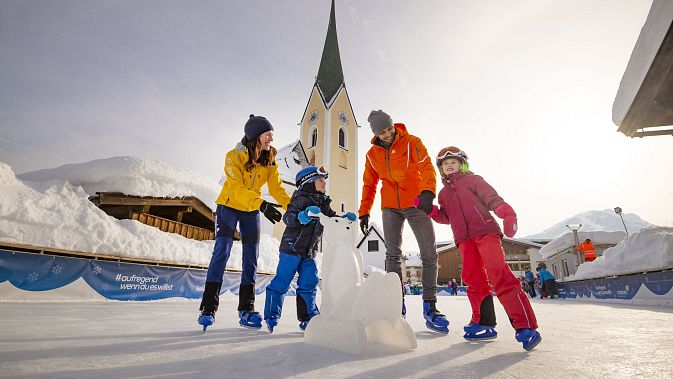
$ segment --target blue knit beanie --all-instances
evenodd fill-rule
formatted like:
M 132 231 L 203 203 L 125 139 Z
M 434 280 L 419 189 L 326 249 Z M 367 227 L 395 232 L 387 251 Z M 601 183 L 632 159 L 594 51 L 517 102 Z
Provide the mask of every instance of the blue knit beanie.
M 262 134 L 270 130 L 274 130 L 271 124 L 265 117 L 261 116 L 256 116 L 251 114 L 248 121 L 246 123 L 244 129 L 245 138 L 251 141 L 254 140 Z

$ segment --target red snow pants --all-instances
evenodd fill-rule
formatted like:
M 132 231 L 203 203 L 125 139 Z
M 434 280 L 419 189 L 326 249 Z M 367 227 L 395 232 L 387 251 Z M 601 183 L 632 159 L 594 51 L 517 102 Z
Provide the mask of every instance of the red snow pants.
M 519 282 L 505 261 L 505 255 L 501 243 L 500 235 L 490 234 L 484 236 L 466 239 L 458 244 L 462 257 L 463 268 L 462 275 L 463 282 L 467 285 L 467 294 L 472 310 L 472 323 L 479 323 L 480 317 L 480 306 L 485 297 L 491 295 L 491 287 L 488 280 L 492 283 L 498 299 L 503 306 L 512 324 L 515 329 L 526 328 L 537 329 L 538 325 L 530 303 Z

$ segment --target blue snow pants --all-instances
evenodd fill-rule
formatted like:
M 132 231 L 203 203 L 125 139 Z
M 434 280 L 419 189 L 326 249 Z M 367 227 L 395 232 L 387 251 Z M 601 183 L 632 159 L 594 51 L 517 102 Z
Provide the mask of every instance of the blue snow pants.
M 215 217 L 215 246 L 208 269 L 206 283 L 221 284 L 223 280 L 223 276 L 230 254 L 234 238 L 234 233 L 238 224 L 240 228 L 242 247 L 242 271 L 239 295 L 239 302 L 238 311 L 254 309 L 255 294 L 254 289 L 256 278 L 257 260 L 259 252 L 260 230 L 260 215 L 259 211 L 246 212 L 237 210 L 223 205 L 218 204 Z M 214 294 L 216 304 L 214 304 L 216 310 L 219 299 L 218 294 Z M 212 302 L 211 298 L 206 300 L 205 291 L 203 302 Z M 214 297 L 211 293 L 209 297 Z
M 291 283 L 294 277 L 295 273 L 299 274 L 297 282 L 297 317 L 299 321 L 308 321 L 314 316 L 320 312 L 315 302 L 318 282 L 317 266 L 314 259 L 304 258 L 300 256 L 281 252 L 276 274 L 266 289 L 266 300 L 264 312 L 264 319 L 275 318 L 280 318 L 285 295 L 289 289 Z

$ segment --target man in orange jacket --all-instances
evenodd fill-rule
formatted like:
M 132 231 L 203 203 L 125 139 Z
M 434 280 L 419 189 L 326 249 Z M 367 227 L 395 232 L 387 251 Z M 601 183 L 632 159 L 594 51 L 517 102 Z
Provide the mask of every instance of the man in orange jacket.
M 585 262 L 591 262 L 595 260 L 596 258 L 595 248 L 590 239 L 585 239 L 585 241 L 581 243 L 578 247 L 578 251 L 579 251 L 583 252 L 584 256 Z
M 372 145 L 366 155 L 363 179 L 362 198 L 359 209 L 360 227 L 365 236 L 369 234 L 369 215 L 376 195 L 378 182 L 382 180 L 381 199 L 384 235 L 386 247 L 386 272 L 396 272 L 402 281 L 401 263 L 402 255 L 401 247 L 403 225 L 406 219 L 414 233 L 419 247 L 422 264 L 422 277 L 424 308 L 427 328 L 444 333 L 448 333 L 448 321 L 436 308 L 437 276 L 438 270 L 434 228 L 428 214 L 432 213 L 436 187 L 436 175 L 432 160 L 428 155 L 425 147 L 419 138 L 408 133 L 404 124 L 398 123 L 393 124 L 391 117 L 381 110 L 372 110 L 368 118 L 374 136 L 371 141 Z M 403 302 L 402 314 L 405 315 L 406 309 Z M 418 205 L 414 207 L 414 200 Z

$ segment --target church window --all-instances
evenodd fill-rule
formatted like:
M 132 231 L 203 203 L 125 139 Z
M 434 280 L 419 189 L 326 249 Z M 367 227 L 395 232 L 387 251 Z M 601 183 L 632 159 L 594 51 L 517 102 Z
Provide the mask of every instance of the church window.
M 346 131 L 344 128 L 340 128 L 338 132 L 338 141 L 339 147 L 346 149 L 347 147 L 347 138 Z
M 317 145 L 318 137 L 318 133 L 317 128 L 314 127 L 310 129 L 309 136 L 309 148 L 315 147 Z

